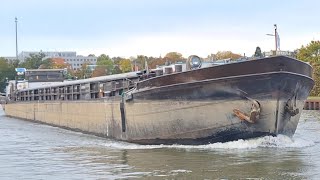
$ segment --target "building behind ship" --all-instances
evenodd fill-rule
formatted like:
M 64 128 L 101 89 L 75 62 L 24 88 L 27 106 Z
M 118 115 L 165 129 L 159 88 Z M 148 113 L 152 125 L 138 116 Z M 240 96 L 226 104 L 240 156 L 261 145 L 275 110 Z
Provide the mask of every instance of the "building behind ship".
M 19 54 L 18 58 L 20 62 L 24 62 L 27 58 L 31 57 L 32 54 L 37 54 L 42 53 L 46 56 L 42 59 L 44 60 L 49 58 L 54 59 L 63 59 L 65 63 L 69 64 L 73 70 L 77 70 L 81 68 L 83 64 L 86 64 L 95 65 L 97 61 L 97 57 L 91 56 L 81 56 L 77 55 L 75 51 L 23 51 Z M 6 60 L 11 61 L 16 60 L 16 57 L 4 57 Z

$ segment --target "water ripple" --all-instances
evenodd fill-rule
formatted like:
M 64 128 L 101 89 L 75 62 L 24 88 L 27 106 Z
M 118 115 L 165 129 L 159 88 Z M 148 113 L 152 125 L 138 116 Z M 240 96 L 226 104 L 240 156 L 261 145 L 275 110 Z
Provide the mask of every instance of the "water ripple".
M 5 117 L 0 110 L 0 151 L 0 179 L 130 179 L 134 178 L 159 179 L 245 179 L 315 179 L 320 178 L 319 170 L 320 166 L 320 114 L 316 112 L 304 111 L 296 133 L 293 138 L 280 135 L 276 137 L 269 136 L 247 140 L 241 140 L 230 142 L 196 146 L 176 145 L 140 145 L 116 141 L 97 137 L 53 127 Z

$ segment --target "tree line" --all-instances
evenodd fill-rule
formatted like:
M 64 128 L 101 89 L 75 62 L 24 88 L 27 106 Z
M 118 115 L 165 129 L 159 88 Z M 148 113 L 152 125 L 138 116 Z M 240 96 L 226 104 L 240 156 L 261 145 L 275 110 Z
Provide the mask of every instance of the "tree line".
M 118 57 L 111 57 L 105 54 L 101 54 L 97 59 L 96 65 L 93 69 L 90 63 L 86 63 L 82 64 L 81 68 L 75 70 L 71 68 L 71 66 L 63 61 L 56 61 L 50 58 L 44 59 L 45 55 L 41 52 L 37 54 L 31 54 L 30 57 L 26 58 L 24 62 L 19 62 L 18 60 L 8 61 L 0 57 L 0 92 L 4 91 L 7 82 L 5 81 L 15 79 L 16 72 L 14 68 L 21 67 L 28 69 L 67 69 L 66 79 L 81 79 L 128 72 L 132 71 L 145 69 L 146 63 L 149 68 L 153 69 L 161 65 L 179 62 L 185 62 L 186 58 L 179 52 L 169 52 L 163 57 L 157 57 L 138 55 L 135 57 L 126 58 Z M 320 41 L 311 41 L 307 46 L 303 46 L 299 49 L 295 50 L 296 54 L 296 58 L 310 63 L 313 67 L 314 71 L 314 75 L 313 77 L 316 83 L 311 93 L 312 96 L 320 96 Z M 225 59 L 238 59 L 244 56 L 228 51 L 218 51 L 217 53 L 208 55 L 207 57 L 203 58 L 206 61 Z M 260 47 L 257 47 L 252 58 L 259 58 L 263 57 Z M 95 57 L 94 53 L 87 56 Z
M 17 60 L 12 61 L 8 61 L 0 57 L 1 64 L 0 65 L 0 81 L 1 85 L 0 90 L 2 92 L 5 85 L 6 78 L 10 80 L 14 78 L 15 72 L 15 68 L 19 67 L 29 69 L 67 69 L 67 74 L 66 78 L 79 79 L 122 73 L 128 72 L 136 70 L 144 70 L 147 63 L 148 68 L 155 68 L 158 66 L 163 65 L 167 63 L 185 62 L 186 58 L 181 55 L 183 54 L 176 52 L 171 52 L 167 53 L 164 57 L 155 57 L 142 55 L 138 55 L 135 57 L 126 58 L 118 57 L 111 57 L 105 54 L 101 54 L 97 59 L 96 65 L 93 69 L 90 63 L 83 63 L 81 67 L 75 70 L 71 68 L 71 65 L 66 63 L 62 58 L 63 61 L 59 61 L 58 62 L 59 58 L 50 58 L 44 59 L 46 54 L 39 52 L 41 53 L 32 54 L 23 61 L 25 62 L 20 62 Z M 209 55 L 206 59 L 221 59 L 230 58 L 235 59 L 241 57 L 241 55 L 233 53 L 230 51 L 219 51 L 218 53 Z M 91 57 L 97 57 L 93 54 L 87 55 Z
M 297 53 L 296 55 L 297 59 L 310 63 L 310 64 L 313 68 L 313 78 L 315 82 L 315 84 L 312 90 L 310 95 L 313 96 L 320 96 L 320 41 L 311 41 L 310 43 L 305 46 L 302 46 L 299 50 L 298 48 Z

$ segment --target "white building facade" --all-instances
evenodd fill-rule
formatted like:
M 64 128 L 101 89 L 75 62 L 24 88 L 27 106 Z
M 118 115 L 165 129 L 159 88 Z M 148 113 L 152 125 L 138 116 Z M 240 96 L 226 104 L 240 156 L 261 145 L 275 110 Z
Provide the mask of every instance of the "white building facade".
M 22 51 L 19 55 L 18 57 L 20 62 L 24 62 L 27 58 L 31 56 L 31 54 L 37 54 L 42 53 L 46 56 L 42 59 L 44 60 L 50 58 L 60 58 L 64 59 L 65 63 L 69 64 L 73 70 L 77 70 L 81 68 L 84 64 L 92 65 L 96 65 L 97 59 L 97 57 L 93 56 L 77 56 L 76 52 L 70 51 Z M 6 60 L 11 61 L 16 59 L 16 57 L 4 57 Z
M 70 64 L 73 70 L 77 70 L 81 68 L 82 66 L 82 65 L 86 64 L 91 65 L 96 65 L 97 59 L 97 57 L 91 56 L 75 56 L 73 57 L 61 57 L 59 58 L 63 58 L 67 64 Z
M 72 51 L 22 51 L 19 55 L 18 57 L 20 61 L 20 62 L 24 62 L 26 58 L 30 57 L 31 54 L 36 54 L 43 53 L 47 59 L 48 58 L 59 57 L 61 58 L 72 57 L 78 56 L 76 54 L 76 52 Z

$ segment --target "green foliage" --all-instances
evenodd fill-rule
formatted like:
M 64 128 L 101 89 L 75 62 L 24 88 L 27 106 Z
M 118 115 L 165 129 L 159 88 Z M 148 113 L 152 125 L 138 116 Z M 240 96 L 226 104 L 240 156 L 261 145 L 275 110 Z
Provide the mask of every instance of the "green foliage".
M 148 57 L 143 55 L 138 55 L 135 64 L 136 62 L 136 64 L 139 68 L 140 70 L 145 69 L 145 60 L 146 62 Z
M 313 96 L 320 96 L 320 64 L 316 64 L 312 65 L 313 67 L 313 78 L 315 82 L 315 85 L 312 90 L 310 95 Z
M 65 79 L 66 79 L 70 80 L 74 78 L 74 73 L 71 69 L 67 69 L 67 74 L 66 72 Z
M 21 67 L 28 69 L 38 69 L 42 63 L 42 60 L 45 56 L 45 54 L 40 52 L 39 54 L 31 54 L 30 57 L 26 58 L 26 60 L 18 66 Z
M 90 67 L 89 69 L 88 66 L 90 64 L 83 64 L 81 68 L 73 73 L 78 79 L 82 79 L 85 78 L 102 76 L 114 74 L 119 73 L 121 73 L 122 72 L 118 70 L 120 69 L 115 68 L 115 64 L 114 61 L 118 61 L 116 62 L 119 63 L 119 57 L 115 57 L 111 59 L 108 55 L 102 54 L 98 57 L 97 56 L 97 61 L 95 69 L 93 71 Z M 95 56 L 92 54 L 88 55 L 91 56 Z
M 306 47 L 302 46 L 299 50 L 298 48 L 297 59 L 308 62 L 312 65 L 313 69 L 313 78 L 315 82 L 315 85 L 310 95 L 313 96 L 320 96 L 320 41 L 311 41 Z
M 76 79 L 84 79 L 92 77 L 92 72 L 88 67 L 89 64 L 85 63 L 84 63 L 79 70 L 78 70 L 73 73 L 70 73 L 71 76 L 73 74 L 73 77 L 76 77 Z
M 108 55 L 102 54 L 97 58 L 97 62 L 109 60 L 111 60 L 111 59 Z
M 19 65 L 19 60 L 13 60 L 7 63 L 11 64 L 11 66 L 14 66 L 12 67 L 17 68 Z
M 113 74 L 119 74 L 123 73 L 119 67 L 120 66 L 116 65 L 115 66 L 113 70 Z
M 39 65 L 39 69 L 53 69 L 53 64 L 52 59 L 48 58 L 42 61 L 40 67 Z
M 108 55 L 102 54 L 97 58 L 97 62 L 96 65 L 100 66 L 104 66 L 106 68 L 107 72 L 107 74 L 112 74 L 114 69 L 114 64 L 110 57 Z
M 124 59 L 125 58 L 117 57 L 113 57 L 112 60 L 114 63 L 114 65 L 119 65 L 120 61 Z
M 299 49 L 297 54 L 297 58 L 304 61 L 309 62 L 313 64 L 320 63 L 320 41 L 311 41 L 307 46 L 303 46 Z
M 15 70 L 16 66 L 17 68 L 18 61 L 15 61 L 9 62 L 3 58 L 0 58 L 0 92 L 4 92 L 4 91 L 6 84 L 7 79 L 10 80 L 16 79 L 15 78 L 16 73 Z
M 258 45 L 258 48 L 257 46 L 254 54 L 254 57 L 258 58 L 262 58 L 263 56 L 262 51 L 261 53 L 261 49 Z

